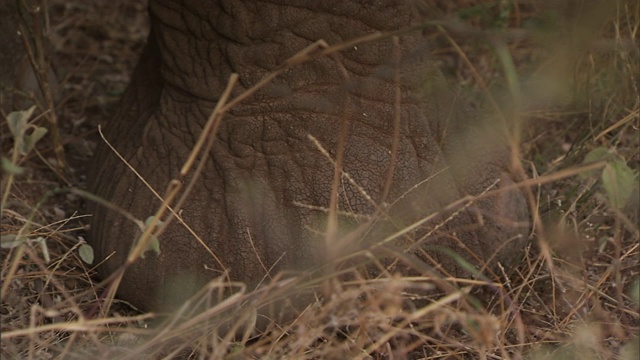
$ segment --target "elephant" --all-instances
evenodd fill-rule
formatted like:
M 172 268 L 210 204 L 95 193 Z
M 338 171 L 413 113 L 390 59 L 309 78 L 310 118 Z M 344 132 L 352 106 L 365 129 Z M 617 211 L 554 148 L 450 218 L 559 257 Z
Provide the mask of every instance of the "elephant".
M 409 0 L 347 1 L 149 0 L 151 27 L 148 41 L 115 116 L 104 128 L 106 141 L 96 148 L 91 173 L 92 192 L 113 206 L 94 206 L 89 242 L 101 264 L 97 269 L 104 278 L 121 268 L 142 229 L 114 206 L 141 220 L 151 218 L 163 202 L 149 188 L 162 194 L 170 179 L 178 179 L 185 186 L 194 180 L 188 196 L 176 215 L 184 222 L 172 221 L 157 238 L 160 252 L 147 251 L 144 257 L 128 265 L 118 289 L 118 296 L 143 310 L 161 309 L 198 291 L 207 281 L 223 275 L 252 289 L 276 274 L 305 274 L 345 256 L 369 251 L 381 257 L 404 253 L 420 258 L 431 269 L 457 276 L 470 276 L 451 251 L 475 266 L 514 262 L 525 247 L 529 213 L 523 192 L 514 185 L 509 150 L 502 127 L 475 114 L 448 84 L 430 58 L 424 32 L 419 27 L 426 17 L 417 3 Z M 182 176 L 179 172 L 225 90 L 231 74 L 238 74 L 238 82 L 230 91 L 230 99 L 245 97 L 223 113 L 206 154 L 196 156 L 203 164 L 196 180 L 193 172 Z M 277 70 L 278 74 L 251 93 L 245 93 Z M 291 60 L 304 48 L 307 61 Z M 328 51 L 335 44 L 342 44 L 340 50 Z M 180 291 L 169 284 L 180 283 Z

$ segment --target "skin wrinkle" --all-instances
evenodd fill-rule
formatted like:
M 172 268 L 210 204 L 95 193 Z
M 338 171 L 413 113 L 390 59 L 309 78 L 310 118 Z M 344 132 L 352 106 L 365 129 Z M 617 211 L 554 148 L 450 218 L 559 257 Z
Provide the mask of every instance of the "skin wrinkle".
M 475 127 L 444 140 L 443 129 L 453 132 L 466 128 L 466 123 L 449 127 L 447 116 L 460 121 L 446 89 L 431 85 L 439 81 L 426 57 L 428 53 L 419 32 L 401 36 L 398 50 L 387 38 L 291 68 L 224 115 L 201 176 L 183 207 L 183 216 L 225 265 L 219 266 L 176 221 L 160 237 L 162 254 L 150 254 L 126 272 L 119 294 L 141 308 L 153 309 L 173 301 L 171 298 L 190 295 L 188 290 L 177 292 L 161 285 L 179 275 L 194 277 L 179 281 L 196 289 L 213 276 L 228 270 L 231 279 L 246 282 L 251 289 L 266 274 L 264 267 L 301 273 L 327 260 L 323 235 L 327 213 L 295 204 L 328 208 L 345 95 L 349 97 L 347 112 L 349 130 L 344 154 L 344 169 L 358 185 L 353 185 L 344 175 L 339 179 L 338 210 L 371 216 L 378 209 L 361 193 L 360 187 L 373 199 L 379 199 L 384 188 L 393 140 L 394 90 L 400 87 L 402 102 L 399 147 L 386 209 L 392 222 L 382 219 L 368 231 L 372 243 L 449 204 L 463 194 L 479 194 L 497 175 L 486 167 L 502 168 L 505 159 L 482 159 L 499 153 L 468 139 L 475 134 Z M 109 136 L 132 164 L 162 194 L 169 179 L 176 177 L 232 72 L 241 74 L 232 98 L 257 82 L 310 42 L 325 37 L 332 44 L 378 30 L 394 30 L 420 21 L 410 7 L 382 1 L 364 10 L 345 1 L 307 2 L 308 9 L 286 6 L 297 2 L 151 0 L 152 32 L 118 116 L 108 129 Z M 97 194 L 115 202 L 140 219 L 146 219 L 160 203 L 104 147 L 96 155 L 105 169 L 113 168 L 120 181 L 105 183 L 96 178 Z M 115 214 L 97 209 L 96 218 L 104 222 L 93 227 L 92 241 L 103 241 L 96 256 L 103 257 L 116 247 L 119 252 L 100 269 L 103 275 L 116 268 L 133 238 L 134 227 Z M 478 233 L 462 231 L 459 236 L 477 253 L 490 252 L 496 237 L 485 237 L 496 229 L 489 220 L 489 230 Z M 437 232 L 442 235 L 428 241 L 451 243 L 445 235 L 475 222 L 467 212 Z M 394 84 L 393 52 L 400 53 L 400 84 Z M 470 161 L 471 170 L 438 171 Z M 331 161 L 307 137 L 311 134 L 331 156 Z M 365 221 L 351 219 L 339 226 L 354 226 Z M 455 161 L 449 156 L 466 155 L 469 159 Z M 438 175 L 405 194 L 417 184 L 437 173 Z M 149 291 L 137 291 L 142 281 Z M 102 176 L 112 170 L 97 170 Z M 216 19 L 207 25 L 203 19 Z M 105 239 L 120 239 L 116 244 Z
M 256 78 L 262 77 L 266 72 L 270 71 L 276 66 L 281 63 L 292 54 L 290 49 L 294 49 L 302 48 L 305 41 L 299 46 L 295 43 L 291 44 L 291 40 L 295 40 L 288 36 L 287 40 L 283 40 L 281 43 L 286 44 L 290 47 L 286 49 L 276 49 L 276 52 L 271 54 L 267 53 L 266 56 L 261 57 L 261 59 L 278 59 L 274 62 L 260 66 L 262 71 L 258 70 L 254 76 L 250 76 L 250 74 L 242 73 L 242 68 L 233 68 L 228 70 L 235 71 L 239 71 L 241 75 L 241 79 L 245 79 L 250 78 L 249 83 L 254 83 Z M 241 40 L 235 38 L 235 43 L 226 44 L 229 48 L 224 52 L 226 56 L 231 59 L 235 59 L 236 62 L 241 59 L 247 59 L 249 60 L 245 63 L 250 66 L 243 67 L 245 72 L 255 64 L 257 59 L 252 59 L 246 56 L 245 51 L 241 51 L 237 53 L 231 49 L 249 41 L 249 39 Z M 295 34 L 295 29 L 291 31 L 284 30 L 283 32 L 277 32 L 283 29 L 288 29 L 291 25 L 292 20 L 283 20 L 283 23 L 278 25 L 273 25 L 273 27 L 267 31 L 263 31 L 261 37 L 268 37 L 270 33 L 279 33 L 281 37 L 286 34 Z M 363 23 L 362 27 L 363 27 L 367 30 L 365 31 L 358 30 L 354 32 L 352 31 L 344 36 L 340 36 L 335 39 L 328 39 L 331 40 L 340 41 L 344 39 L 373 32 L 375 30 Z M 338 28 L 349 29 L 357 28 L 360 22 L 356 20 L 349 21 L 349 19 L 345 17 L 337 19 L 347 20 L 347 24 L 343 24 Z M 386 50 L 378 48 L 377 47 L 382 45 L 373 44 L 370 52 L 371 56 L 365 56 L 372 59 L 376 59 L 378 56 L 377 54 L 386 52 Z M 247 30 L 243 28 L 242 30 L 227 26 L 226 21 L 220 21 L 220 27 L 225 28 L 234 28 L 230 33 L 239 34 Z M 186 32 L 185 26 L 176 26 L 175 24 L 171 23 L 173 25 L 168 28 L 180 32 Z M 176 41 L 176 44 L 168 44 L 170 49 L 180 49 L 181 44 L 185 42 Z M 355 54 L 361 55 L 366 53 L 366 47 L 361 47 L 358 52 L 352 52 Z M 303 19 L 297 21 L 308 26 L 304 20 L 305 17 L 311 16 L 312 15 L 297 15 Z M 183 79 L 179 85 L 183 88 L 187 88 L 188 80 Z M 216 76 L 212 78 L 224 80 L 228 77 L 221 73 L 222 76 Z M 248 50 L 248 54 L 259 54 L 264 52 L 264 50 L 258 52 L 250 50 Z M 214 56 L 210 53 L 214 50 L 209 50 L 209 59 L 219 58 L 221 56 Z M 169 67 L 178 66 L 179 63 L 177 59 L 173 64 L 168 63 Z M 377 61 L 373 60 L 368 63 L 368 65 L 378 65 Z M 353 60 L 356 63 L 363 63 L 365 59 Z M 240 22 L 241 19 L 232 18 L 231 22 Z M 207 97 L 198 91 L 195 95 L 202 97 Z M 390 49 L 391 44 L 387 41 L 385 48 Z M 306 39 L 314 38 L 317 39 L 317 36 L 305 36 Z M 278 23 L 280 16 L 279 18 L 269 23 L 279 24 Z M 174 76 L 180 78 L 179 72 L 172 75 L 170 77 Z M 331 19 L 331 23 L 336 22 L 341 22 L 338 20 Z M 330 34 L 325 33 L 323 37 L 331 37 Z M 260 37 L 256 36 L 250 36 L 251 40 Z M 240 7 L 243 5 L 239 3 L 232 5 Z M 189 59 L 181 61 L 183 63 L 188 63 Z M 219 33 L 226 36 L 224 31 Z M 199 34 L 190 34 L 195 37 Z M 205 80 L 211 77 L 205 76 Z M 186 53 L 182 50 L 177 52 Z M 256 45 L 251 42 L 252 47 Z M 198 69 L 204 66 L 197 66 Z M 355 69 L 350 70 L 355 73 Z M 195 74 L 199 73 L 196 69 Z M 212 9 L 215 5 L 211 5 Z M 318 33 L 316 29 L 315 34 Z M 213 9 L 208 11 L 214 11 Z M 242 46 L 245 48 L 248 46 Z M 195 12 L 195 10 L 190 11 Z

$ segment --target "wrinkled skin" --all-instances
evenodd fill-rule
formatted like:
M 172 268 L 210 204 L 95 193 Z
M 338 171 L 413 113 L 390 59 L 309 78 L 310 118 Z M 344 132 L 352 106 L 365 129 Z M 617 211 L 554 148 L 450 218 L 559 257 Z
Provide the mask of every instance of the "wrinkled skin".
M 508 174 L 508 153 L 501 130 L 465 112 L 462 100 L 447 91 L 429 61 L 420 30 L 401 35 L 398 47 L 391 38 L 360 44 L 288 69 L 256 94 L 230 110 L 223 119 L 201 175 L 181 211 L 182 218 L 201 236 L 222 265 L 176 221 L 159 237 L 161 254 L 150 253 L 128 268 L 118 291 L 120 297 L 143 309 L 152 309 L 190 293 L 226 269 L 231 280 L 246 282 L 251 290 L 262 280 L 283 270 L 292 272 L 308 270 L 346 252 L 364 248 L 467 195 L 478 195 L 499 179 L 497 188 L 513 183 Z M 301 6 L 299 1 L 150 1 L 152 31 L 117 117 L 106 128 L 106 138 L 155 190 L 162 194 L 169 180 L 176 177 L 232 73 L 238 73 L 240 81 L 233 93 L 233 98 L 264 78 L 294 54 L 319 39 L 335 44 L 378 31 L 389 32 L 417 24 L 424 19 L 408 1 L 310 1 Z M 520 191 L 511 191 L 473 203 L 441 227 L 435 220 L 387 245 L 408 247 L 426 233 L 431 235 L 411 250 L 432 266 L 439 265 L 456 276 L 466 274 L 445 254 L 430 250 L 429 245 L 449 247 L 475 264 L 491 260 L 508 262 L 517 257 L 526 237 L 527 208 Z M 363 239 L 351 246 L 343 244 L 327 249 L 324 236 L 327 213 L 317 209 L 329 207 L 334 166 L 307 137 L 312 134 L 335 161 L 342 119 L 348 121 L 343 168 L 371 198 L 367 198 L 343 176 L 339 188 L 339 211 L 372 216 L 377 208 L 386 210 Z M 104 144 L 97 150 L 93 175 L 95 193 L 144 221 L 153 214 L 161 202 Z M 140 230 L 118 213 L 97 206 L 92 227 L 91 242 L 99 259 L 112 255 L 99 269 L 104 277 L 116 270 L 123 262 Z M 395 138 L 399 143 L 389 195 L 383 196 Z M 366 217 L 339 216 L 340 230 L 367 222 Z M 399 136 L 394 138 L 394 119 L 399 110 Z M 171 290 L 170 284 L 180 278 L 181 291 Z M 401 104 L 396 112 L 396 89 L 400 90 Z M 437 264 L 427 261 L 427 253 Z

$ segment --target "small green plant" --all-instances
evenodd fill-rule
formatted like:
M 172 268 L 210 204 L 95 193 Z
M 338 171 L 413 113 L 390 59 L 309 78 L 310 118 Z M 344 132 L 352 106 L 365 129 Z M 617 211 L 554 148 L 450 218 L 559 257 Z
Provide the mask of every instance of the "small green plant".
M 637 186 L 638 178 L 638 173 L 630 168 L 622 157 L 611 152 L 606 148 L 602 147 L 598 147 L 589 152 L 585 157 L 584 163 L 590 163 L 603 160 L 607 162 L 599 175 L 599 179 L 611 205 L 618 209 L 623 209 L 631 197 L 635 186 Z
M 157 236 L 152 234 L 147 246 L 141 254 L 141 257 L 144 258 L 146 251 L 152 251 L 156 253 L 156 254 L 160 254 L 160 244 Z M 163 222 L 159 220 L 154 223 L 154 216 L 149 216 L 145 221 L 144 226 L 141 230 L 144 232 L 149 226 L 159 227 L 163 225 Z
M 19 164 L 33 149 L 36 143 L 47 133 L 47 129 L 39 126 L 35 125 L 35 120 L 29 121 L 32 117 L 35 107 L 33 106 L 27 110 L 11 112 L 7 117 L 7 124 L 13 138 L 13 146 L 10 160 L 3 156 L 1 161 L 2 165 L 2 170 L 8 175 L 3 194 L 2 201 L 2 207 L 4 208 L 13 182 L 14 176 L 22 174 L 24 170 Z
M 26 171 L 19 165 L 33 149 L 36 144 L 46 135 L 48 129 L 35 125 L 35 120 L 30 121 L 35 109 L 35 105 L 26 110 L 11 112 L 7 117 L 7 123 L 13 139 L 13 146 L 10 159 L 3 156 L 1 160 L 3 172 L 8 173 L 2 199 L 2 209 L 4 209 L 13 184 L 14 178 L 23 174 Z M 18 234 L 10 234 L 2 235 L 0 239 L 0 246 L 4 249 L 10 249 L 26 243 L 29 239 L 22 234 L 26 229 L 23 228 Z M 37 237 L 34 241 L 40 244 L 45 255 L 48 254 L 45 239 L 41 237 Z
M 81 259 L 86 263 L 90 265 L 93 264 L 94 258 L 94 253 L 93 248 L 89 245 L 85 243 L 84 243 L 80 245 L 78 249 L 78 253 Z

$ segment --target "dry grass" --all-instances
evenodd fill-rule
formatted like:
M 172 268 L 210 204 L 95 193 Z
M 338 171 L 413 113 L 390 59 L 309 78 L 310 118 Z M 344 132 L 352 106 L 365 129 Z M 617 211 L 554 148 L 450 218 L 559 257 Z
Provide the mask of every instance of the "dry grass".
M 259 292 L 247 292 L 240 284 L 229 290 L 234 294 L 220 302 L 221 289 L 231 286 L 218 279 L 171 318 L 161 318 L 156 314 L 141 314 L 117 301 L 106 310 L 102 290 L 96 286 L 93 268 L 80 259 L 79 252 L 87 220 L 82 209 L 82 200 L 72 188 L 83 186 L 85 165 L 96 140 L 94 124 L 108 118 L 127 81 L 129 72 L 144 39 L 144 6 L 126 1 L 71 2 L 51 0 L 48 12 L 37 14 L 44 24 L 51 23 L 43 50 L 55 60 L 58 86 L 40 99 L 33 125 L 59 128 L 59 138 L 45 137 L 26 155 L 15 153 L 6 122 L 2 122 L 2 155 L 25 170 L 15 176 L 3 168 L 2 189 L 2 358 L 173 358 L 291 358 L 434 359 L 438 358 L 637 359 L 639 355 L 640 306 L 638 188 L 625 206 L 615 207 L 599 172 L 586 173 L 579 169 L 590 150 L 604 147 L 612 153 L 606 164 L 621 160 L 637 174 L 640 161 L 640 109 L 638 31 L 640 27 L 640 5 L 633 1 L 602 2 L 610 9 L 575 6 L 545 6 L 543 1 L 497 2 L 473 0 L 441 3 L 444 13 L 466 17 L 463 23 L 449 21 L 427 28 L 436 47 L 432 53 L 452 82 L 475 99 L 478 109 L 513 120 L 517 155 L 522 158 L 537 216 L 532 243 L 519 267 L 487 280 L 444 279 L 451 289 L 427 301 L 417 301 L 434 282 L 434 278 L 388 276 L 373 280 L 362 279 L 357 272 L 330 274 L 321 280 L 274 281 Z M 254 337 L 248 332 L 256 318 L 253 308 L 312 289 L 322 289 L 326 297 L 311 304 L 292 323 L 275 325 L 264 336 Z M 64 145 L 64 162 L 55 151 Z M 238 304 L 247 304 L 241 312 L 236 311 Z M 210 306 L 189 306 L 199 302 Z

